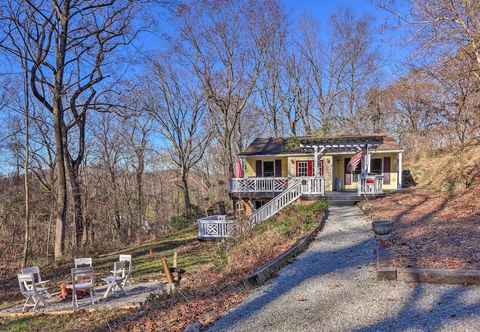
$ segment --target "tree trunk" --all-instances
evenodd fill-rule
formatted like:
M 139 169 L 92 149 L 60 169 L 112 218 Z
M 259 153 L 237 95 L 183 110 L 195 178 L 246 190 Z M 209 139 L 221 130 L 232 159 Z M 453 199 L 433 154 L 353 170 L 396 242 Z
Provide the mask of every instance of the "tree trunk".
M 185 216 L 188 218 L 192 217 L 192 212 L 190 196 L 189 188 L 188 183 L 188 175 L 186 172 L 182 171 L 182 187 L 184 199 Z
M 78 170 L 74 169 L 69 171 L 70 175 L 70 185 L 71 185 L 74 213 L 73 217 L 75 230 L 74 243 L 75 248 L 79 248 L 81 246 L 83 237 L 84 229 L 83 214 L 82 203 L 81 186 L 78 174 Z
M 144 207 L 143 186 L 143 166 L 144 165 L 142 165 L 136 175 L 137 195 L 137 220 L 138 224 L 137 226 L 141 227 L 143 226 L 144 216 Z M 141 162 L 143 163 L 143 159 Z
M 29 148 L 30 150 L 29 131 L 30 128 L 29 123 L 29 98 L 27 82 L 28 82 L 28 72 L 24 66 L 25 74 L 25 79 L 24 84 L 25 96 L 24 94 L 25 102 L 25 144 L 24 173 L 25 206 L 25 228 L 24 247 L 22 267 L 26 267 L 29 259 L 31 247 L 30 224 L 30 198 L 29 175 L 29 161 L 30 157 Z
M 64 128 L 63 119 L 63 114 L 61 108 L 57 105 L 55 105 L 54 115 L 55 117 L 55 139 L 57 183 L 56 184 L 56 214 L 55 218 L 56 222 L 55 227 L 55 236 L 54 253 L 55 261 L 61 260 L 65 253 L 65 236 L 66 226 L 67 204 L 67 188 L 65 162 L 65 155 L 63 135 Z

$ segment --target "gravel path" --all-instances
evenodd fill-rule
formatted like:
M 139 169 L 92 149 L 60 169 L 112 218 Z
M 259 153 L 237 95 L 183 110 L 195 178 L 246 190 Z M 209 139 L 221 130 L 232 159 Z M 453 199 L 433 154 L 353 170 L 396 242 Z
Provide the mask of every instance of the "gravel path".
M 411 284 L 396 282 L 377 282 L 375 278 L 373 234 L 361 211 L 355 207 L 332 207 L 325 227 L 308 249 L 293 262 L 281 271 L 278 276 L 269 283 L 255 291 L 245 302 L 218 321 L 208 331 L 480 331 L 480 287 L 446 286 L 441 285 Z

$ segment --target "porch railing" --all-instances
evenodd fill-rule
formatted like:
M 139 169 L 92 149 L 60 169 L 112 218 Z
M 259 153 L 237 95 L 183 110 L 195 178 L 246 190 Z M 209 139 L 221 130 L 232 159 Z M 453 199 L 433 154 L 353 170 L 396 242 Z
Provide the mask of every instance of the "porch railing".
M 300 180 L 301 186 L 301 190 L 302 194 L 307 194 L 324 195 L 325 191 L 325 182 L 323 177 L 303 177 L 299 178 L 296 178 Z
M 304 194 L 324 194 L 324 181 L 323 177 L 248 177 L 246 178 L 232 178 L 230 181 L 230 192 L 235 193 L 270 192 L 282 192 L 288 188 L 292 180 L 300 180 L 302 188 L 301 189 Z
M 202 218 L 197 220 L 198 226 L 198 237 L 206 239 L 225 238 L 232 237 L 236 229 L 236 224 L 235 220 L 231 219 L 224 215 L 215 215 Z
M 288 177 L 248 177 L 246 178 L 232 178 L 230 181 L 230 192 L 236 193 L 249 192 L 281 192 L 285 190 L 288 186 Z
M 358 194 L 361 195 L 365 194 L 368 195 L 372 195 L 379 194 L 383 193 L 383 176 L 381 175 L 369 175 L 365 177 L 360 177 L 358 183 Z

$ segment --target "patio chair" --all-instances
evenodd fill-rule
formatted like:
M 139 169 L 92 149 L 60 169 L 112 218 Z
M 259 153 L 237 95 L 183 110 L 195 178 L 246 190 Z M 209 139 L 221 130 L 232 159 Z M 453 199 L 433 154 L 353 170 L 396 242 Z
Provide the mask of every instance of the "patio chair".
M 91 267 L 93 266 L 93 262 L 92 258 L 75 258 L 74 260 L 74 264 L 75 268 L 86 267 Z
M 124 278 L 123 283 L 122 281 L 122 286 L 125 287 L 125 286 L 129 280 L 130 275 L 132 271 L 132 257 L 131 255 L 127 255 L 123 254 L 125 255 L 119 255 L 119 262 L 125 262 L 127 266 L 122 272 L 122 278 Z
M 130 267 L 129 261 L 123 260 L 125 261 L 114 262 L 114 268 L 111 275 L 103 279 L 103 281 L 107 283 L 107 288 L 104 294 L 103 298 L 107 298 L 110 294 L 116 292 L 119 288 L 125 295 L 126 293 L 124 289 L 125 283 L 128 278 L 129 274 L 129 265 Z
M 37 308 L 38 304 L 41 304 L 44 308 L 46 305 L 45 299 L 50 296 L 48 292 L 47 288 L 42 287 L 38 287 L 33 273 L 21 273 L 17 275 L 19 283 L 20 290 L 22 294 L 26 299 L 22 311 L 24 312 L 27 307 L 33 307 L 34 313 Z
M 78 298 L 77 291 L 88 291 L 90 296 L 92 306 L 96 302 L 95 286 L 95 273 L 92 267 L 81 267 L 79 268 L 71 268 L 72 280 L 72 304 L 74 311 L 78 306 Z
M 39 267 L 37 266 L 31 266 L 33 267 L 29 267 L 23 268 L 21 270 L 21 274 L 33 274 L 35 279 L 35 284 L 38 285 L 44 285 L 50 281 L 46 280 L 42 280 Z

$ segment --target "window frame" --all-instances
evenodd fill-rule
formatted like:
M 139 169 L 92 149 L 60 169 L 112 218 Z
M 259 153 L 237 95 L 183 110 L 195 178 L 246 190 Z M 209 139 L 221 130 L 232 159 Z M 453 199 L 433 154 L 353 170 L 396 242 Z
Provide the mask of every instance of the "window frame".
M 262 160 L 262 177 L 275 177 L 275 161 L 273 160 Z M 265 163 L 272 163 L 272 170 L 271 174 L 273 175 L 265 175 Z
M 370 174 L 379 175 L 384 175 L 384 158 L 371 158 L 370 163 Z M 380 160 L 380 172 L 374 172 L 372 167 L 373 165 L 373 160 Z
M 297 161 L 297 170 L 295 171 L 298 171 L 296 175 L 298 177 L 308 177 L 308 160 L 299 160 L 301 161 Z M 303 169 L 302 165 L 304 165 L 304 169 L 305 175 L 300 175 L 301 171 L 301 167 L 303 171 Z

